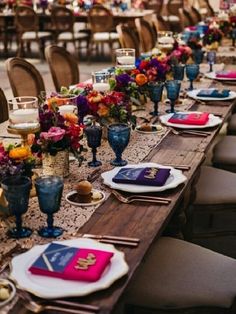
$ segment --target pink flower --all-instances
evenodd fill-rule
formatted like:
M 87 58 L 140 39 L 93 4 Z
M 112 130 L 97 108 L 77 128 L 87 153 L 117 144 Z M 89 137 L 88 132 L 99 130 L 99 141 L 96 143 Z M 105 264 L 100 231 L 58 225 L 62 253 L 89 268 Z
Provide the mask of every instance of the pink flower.
M 41 139 L 46 141 L 49 140 L 54 141 L 52 142 L 57 142 L 63 139 L 63 138 L 65 134 L 65 130 L 60 128 L 61 127 L 52 127 L 47 131 L 49 132 L 41 132 L 40 137 Z

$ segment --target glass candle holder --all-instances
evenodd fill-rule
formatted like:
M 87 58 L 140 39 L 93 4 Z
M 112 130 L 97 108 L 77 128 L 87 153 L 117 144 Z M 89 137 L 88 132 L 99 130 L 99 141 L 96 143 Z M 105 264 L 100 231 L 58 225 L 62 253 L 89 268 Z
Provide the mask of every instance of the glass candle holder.
M 116 49 L 116 67 L 126 70 L 127 70 L 135 68 L 135 49 L 129 48 L 124 48 L 120 49 Z
M 159 31 L 157 35 L 157 45 L 160 50 L 164 53 L 168 53 L 169 52 L 173 49 L 174 40 L 173 36 L 173 32 L 169 31 Z
M 109 79 L 111 75 L 109 72 L 101 71 L 97 71 L 99 72 L 93 72 L 92 75 L 93 89 L 99 92 L 105 92 L 110 90 Z
M 102 128 L 101 126 L 93 125 L 85 128 L 85 132 L 87 139 L 88 146 L 93 149 L 92 150 L 93 157 L 92 161 L 88 162 L 88 165 L 91 167 L 97 167 L 101 165 L 102 163 L 96 159 L 96 156 L 97 148 L 102 145 L 101 144 L 102 132 Z
M 123 166 L 127 164 L 127 161 L 123 160 L 122 159 L 122 154 L 124 150 L 127 146 L 129 142 L 130 136 L 130 127 L 126 124 L 118 123 L 116 124 L 112 124 L 108 126 L 108 141 L 110 145 L 116 156 L 116 158 L 112 161 L 111 162 L 112 165 L 117 166 Z
M 8 99 L 9 113 L 9 124 L 11 128 L 18 129 L 30 129 L 38 126 L 39 125 L 38 121 L 39 117 L 38 108 L 38 99 L 35 97 L 28 96 L 24 96 L 22 97 L 15 97 L 9 100 Z

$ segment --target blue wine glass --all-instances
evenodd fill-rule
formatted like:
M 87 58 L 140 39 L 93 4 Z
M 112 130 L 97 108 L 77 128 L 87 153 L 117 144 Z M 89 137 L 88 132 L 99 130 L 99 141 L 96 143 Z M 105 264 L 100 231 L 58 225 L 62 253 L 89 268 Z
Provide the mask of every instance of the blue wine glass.
M 166 82 L 167 97 L 171 102 L 171 108 L 170 110 L 166 110 L 166 112 L 170 113 L 174 113 L 175 112 L 174 108 L 175 102 L 178 98 L 179 96 L 181 86 L 181 82 L 177 80 L 171 80 Z
M 194 49 L 193 52 L 193 58 L 195 63 L 197 64 L 201 64 L 203 61 L 204 54 L 205 52 L 201 49 Z
M 13 177 L 8 177 L 2 180 L 1 185 L 3 189 L 6 199 L 8 203 L 9 212 L 16 217 L 16 228 L 10 229 L 7 234 L 13 238 L 22 238 L 31 236 L 32 230 L 22 226 L 22 220 L 21 215 L 27 212 L 29 200 L 30 192 L 32 186 L 30 178 L 23 176 L 11 176 Z
M 233 47 L 235 47 L 236 33 L 236 28 L 234 27 L 231 32 L 232 44 Z
M 122 154 L 124 150 L 127 146 L 129 142 L 130 136 L 130 127 L 126 124 L 118 123 L 116 124 L 112 124 L 108 126 L 108 141 L 110 145 L 116 156 L 116 158 L 112 161 L 111 162 L 112 165 L 117 166 L 123 166 L 127 164 L 127 161 L 123 160 L 122 159 Z
M 64 184 L 62 178 L 58 176 L 43 176 L 35 179 L 35 186 L 38 198 L 40 210 L 47 215 L 47 222 L 48 226 L 41 228 L 38 232 L 40 236 L 48 238 L 54 237 L 54 238 L 59 236 L 63 233 L 63 229 L 59 227 L 53 227 L 53 214 L 59 210 L 62 194 Z
M 149 96 L 151 100 L 154 104 L 154 108 L 153 112 L 150 112 L 151 115 L 156 116 L 158 115 L 158 104 L 162 97 L 162 95 L 164 84 L 163 82 L 149 82 L 148 84 L 148 88 Z
M 186 66 L 186 75 L 190 82 L 190 86 L 189 86 L 188 90 L 193 90 L 193 81 L 198 77 L 199 71 L 199 65 L 197 64 L 189 64 L 187 65 Z
M 182 81 L 184 79 L 184 75 L 185 65 L 181 64 L 176 64 L 178 65 L 172 65 L 171 69 L 172 67 L 173 78 L 174 80 L 178 80 Z
M 216 52 L 214 51 L 210 51 L 208 52 L 207 53 L 207 62 L 208 62 L 210 67 L 209 68 L 209 72 L 212 72 L 213 70 L 213 66 L 216 61 Z
M 93 125 L 89 127 L 87 127 L 85 128 L 85 132 L 87 139 L 88 146 L 93 149 L 92 150 L 93 157 L 92 161 L 88 162 L 88 165 L 91 167 L 97 167 L 101 165 L 102 164 L 100 160 L 99 162 L 96 158 L 97 147 L 101 146 L 102 131 L 102 127 L 100 126 Z

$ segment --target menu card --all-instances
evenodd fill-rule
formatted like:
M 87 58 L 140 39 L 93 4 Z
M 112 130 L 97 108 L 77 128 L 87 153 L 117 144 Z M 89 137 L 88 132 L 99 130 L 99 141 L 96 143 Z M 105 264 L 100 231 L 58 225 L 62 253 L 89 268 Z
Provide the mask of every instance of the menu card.
M 51 243 L 29 268 L 29 270 L 32 274 L 59 278 L 69 280 L 73 280 L 93 282 L 99 280 L 104 271 L 109 264 L 113 254 L 112 252 L 98 250 L 87 248 L 77 248 L 59 244 L 55 243 Z
M 208 122 L 209 118 L 209 113 L 204 112 L 202 113 L 174 113 L 170 119 L 169 118 L 168 122 L 173 123 L 179 124 L 196 125 L 204 125 Z
M 113 179 L 112 180 L 113 182 L 118 183 L 133 184 L 137 185 L 162 186 L 166 183 L 167 180 L 170 175 L 170 170 L 172 169 L 166 168 L 151 167 L 147 167 L 145 168 L 126 168 L 120 169 Z

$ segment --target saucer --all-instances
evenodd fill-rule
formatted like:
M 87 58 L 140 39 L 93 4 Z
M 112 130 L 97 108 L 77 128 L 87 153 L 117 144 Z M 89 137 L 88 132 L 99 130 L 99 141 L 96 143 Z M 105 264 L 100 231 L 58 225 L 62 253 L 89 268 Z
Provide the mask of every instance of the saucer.
M 8 289 L 9 293 L 9 297 L 5 300 L 0 300 L 0 307 L 4 306 L 5 305 L 13 299 L 16 293 L 16 289 L 13 283 L 6 279 L 0 279 L 0 287 L 2 288 L 6 287 Z
M 90 202 L 86 202 L 80 201 L 76 199 L 76 195 L 78 197 L 77 191 L 74 190 L 68 193 L 65 198 L 67 202 L 71 204 L 71 205 L 78 206 L 85 206 L 83 207 L 93 206 L 97 205 L 101 203 L 105 200 L 105 193 L 99 190 L 93 189 L 92 188 L 92 193 L 97 193 L 97 192 L 101 194 L 101 198 L 97 199 L 93 199 L 91 195 L 91 200 Z
M 144 129 L 143 127 L 145 124 L 141 125 L 136 126 L 135 130 L 139 133 L 146 134 L 162 133 L 164 129 L 164 127 L 160 125 L 152 124 L 147 124 L 148 127 L 150 127 L 150 129 Z

